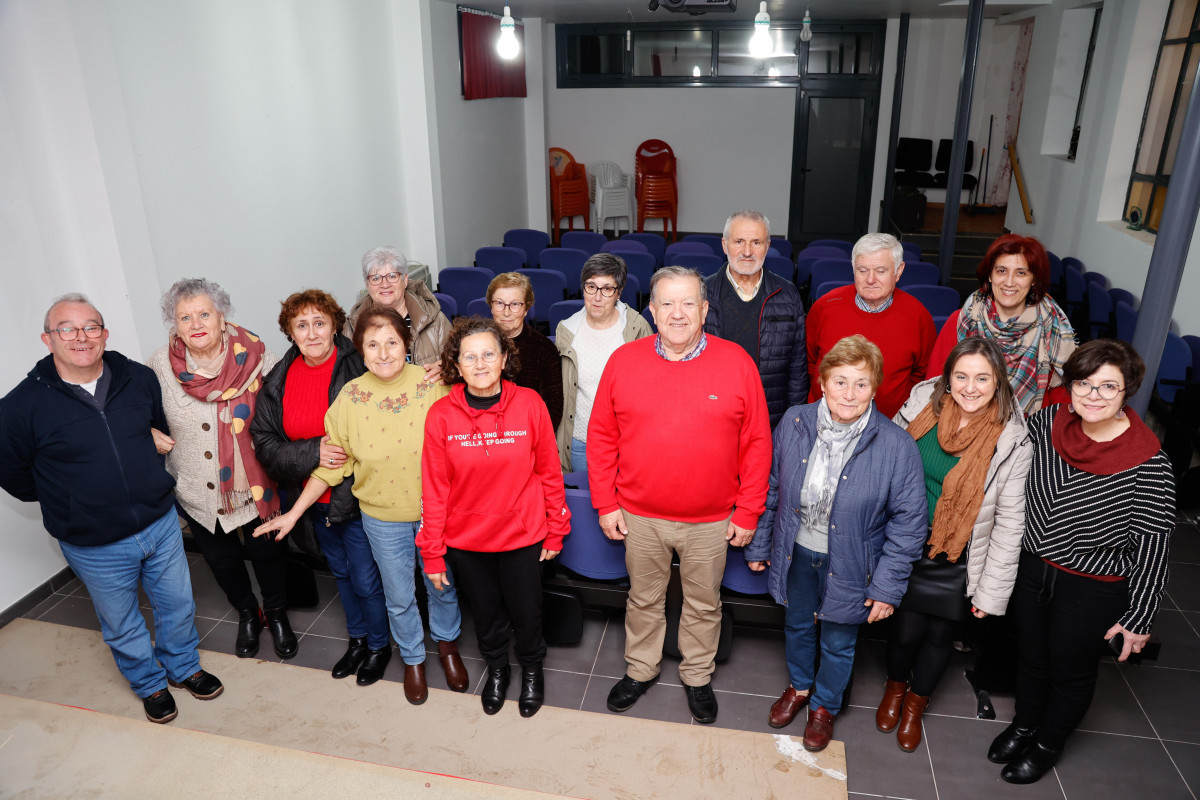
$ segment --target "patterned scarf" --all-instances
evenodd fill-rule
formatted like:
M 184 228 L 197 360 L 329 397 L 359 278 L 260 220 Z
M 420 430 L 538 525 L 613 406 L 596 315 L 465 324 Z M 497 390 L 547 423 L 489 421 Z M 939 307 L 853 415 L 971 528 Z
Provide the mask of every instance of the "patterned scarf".
M 807 505 L 804 510 L 804 524 L 812 530 L 827 530 L 834 496 L 839 485 L 841 468 L 845 460 L 845 450 L 862 433 L 873 411 L 873 405 L 853 423 L 843 425 L 835 424 L 829 411 L 827 398 L 818 399 L 817 435 L 810 454 L 805 486 Z
M 172 370 L 185 392 L 196 399 L 217 404 L 219 477 L 222 507 L 227 514 L 253 500 L 261 519 L 268 520 L 280 513 L 280 504 L 275 484 L 267 475 L 256 459 L 250 435 L 249 422 L 253 418 L 257 394 L 262 384 L 261 377 L 265 347 L 259 338 L 249 331 L 225 322 L 223 363 L 217 376 L 208 376 L 189 370 L 186 346 L 181 338 L 171 334 L 168 350 Z M 249 487 L 241 490 L 235 486 L 236 465 L 240 462 Z
M 1038 304 L 1026 307 L 1025 311 L 1013 320 L 1000 320 L 993 298 L 983 296 L 982 289 L 973 293 L 965 304 L 958 322 L 958 337 L 959 341 L 971 336 L 985 336 L 997 342 L 1003 351 L 1009 380 L 1012 385 L 1018 404 L 1026 416 L 1040 409 L 1053 372 L 1060 374 L 1067 358 L 1075 349 L 1074 332 L 1063 310 L 1048 297 L 1044 297 Z
M 997 442 L 1006 424 L 997 420 L 994 403 L 961 428 L 961 407 L 951 398 L 943 397 L 941 413 L 935 413 L 931 403 L 927 404 L 908 427 L 907 432 L 917 441 L 936 425 L 938 445 L 948 454 L 958 456 L 959 460 L 943 479 L 942 492 L 935 509 L 929 545 L 929 558 L 945 551 L 950 562 L 956 562 L 969 541 L 984 498 L 986 477 Z

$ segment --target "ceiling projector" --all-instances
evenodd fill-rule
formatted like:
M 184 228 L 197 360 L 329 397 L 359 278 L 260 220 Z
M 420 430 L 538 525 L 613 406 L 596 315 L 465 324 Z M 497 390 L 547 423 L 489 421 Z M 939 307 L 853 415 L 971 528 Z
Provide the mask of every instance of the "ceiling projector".
M 710 12 L 735 12 L 737 7 L 737 0 L 650 0 L 648 9 L 652 12 L 661 7 L 672 12 L 700 15 Z

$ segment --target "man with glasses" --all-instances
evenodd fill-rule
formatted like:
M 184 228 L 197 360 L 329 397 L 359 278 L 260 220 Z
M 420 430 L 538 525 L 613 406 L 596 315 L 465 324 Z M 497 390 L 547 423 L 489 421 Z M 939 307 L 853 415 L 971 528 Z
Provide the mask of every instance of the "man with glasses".
M 432 383 L 440 380 L 441 370 L 440 359 L 443 346 L 450 332 L 450 322 L 442 312 L 435 296 L 422 280 L 410 280 L 407 259 L 397 248 L 389 246 L 372 248 L 362 257 L 361 264 L 366 291 L 350 310 L 342 333 L 352 340 L 356 321 L 364 309 L 373 304 L 394 309 L 403 317 L 411 332 L 413 344 L 408 353 L 408 361 L 423 367 L 426 373 L 425 380 Z
M 176 718 L 177 706 L 166 685 L 183 688 L 200 700 L 212 699 L 224 691 L 220 680 L 200 668 L 193 596 L 173 494 L 174 484 L 155 445 L 167 430 L 158 381 L 151 370 L 115 352 L 104 352 L 108 334 L 100 314 L 83 295 L 69 294 L 56 301 L 45 314 L 43 340 L 50 352 L 0 404 L 0 487 L 21 501 L 40 501 L 44 525 L 57 542 L 68 564 L 88 589 L 106 641 L 119 669 L 142 702 L 149 720 L 162 724 Z M 153 605 L 155 626 L 153 643 L 138 604 L 139 582 Z
M 904 270 L 903 247 L 895 237 L 884 233 L 870 233 L 859 239 L 851 253 L 854 284 L 832 290 L 815 302 L 810 309 L 807 322 L 807 361 L 810 379 L 809 402 L 815 401 L 823 395 L 818 372 L 822 358 L 843 337 L 861 333 L 881 349 L 884 357 L 884 376 L 875 396 L 876 407 L 887 417 L 893 417 L 907 399 L 912 388 L 925 377 L 936 334 L 932 316 L 918 300 L 895 287 Z
M 770 243 L 769 220 L 756 210 L 736 211 L 727 219 L 723 229 L 722 246 L 728 258 L 727 266 L 706 279 L 710 311 L 704 325 L 705 332 L 731 341 L 741 346 L 755 362 L 764 388 L 772 429 L 788 407 L 808 402 L 809 378 L 806 360 L 804 309 L 798 290 L 790 281 L 763 268 Z

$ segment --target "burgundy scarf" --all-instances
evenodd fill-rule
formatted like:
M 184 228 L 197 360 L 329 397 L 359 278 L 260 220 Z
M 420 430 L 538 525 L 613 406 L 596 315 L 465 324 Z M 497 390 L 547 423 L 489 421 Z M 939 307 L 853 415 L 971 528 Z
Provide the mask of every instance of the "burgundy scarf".
M 1130 427 L 1110 442 L 1097 442 L 1087 436 L 1083 430 L 1081 418 L 1072 412 L 1069 404 L 1065 404 L 1057 412 L 1052 424 L 1052 444 L 1056 452 L 1070 465 L 1082 471 L 1096 475 L 1112 475 L 1142 465 L 1162 449 L 1158 439 L 1132 409 L 1126 407 L 1123 412 L 1129 417 Z

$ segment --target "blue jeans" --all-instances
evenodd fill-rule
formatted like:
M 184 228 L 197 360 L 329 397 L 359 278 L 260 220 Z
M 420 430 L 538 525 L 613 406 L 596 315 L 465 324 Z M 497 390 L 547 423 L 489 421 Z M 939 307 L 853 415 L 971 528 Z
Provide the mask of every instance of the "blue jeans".
M 415 597 L 415 567 L 420 564 L 427 591 L 430 632 L 434 641 L 454 641 L 460 636 L 461 618 L 453 576 L 448 575 L 452 585 L 440 591 L 434 588 L 425 574 L 423 562 L 414 544 L 419 522 L 388 522 L 376 519 L 364 513 L 362 517 L 363 526 L 382 579 L 392 634 L 406 665 L 422 664 L 425 658 L 423 625 Z
M 576 472 L 587 472 L 586 450 L 586 443 L 576 439 L 572 438 L 570 446 L 570 455 L 571 471 Z
M 98 546 L 76 546 L 60 540 L 59 545 L 67 562 L 87 588 L 98 616 L 104 640 L 111 650 L 117 666 L 137 696 L 144 698 L 167 686 L 167 679 L 183 681 L 200 669 L 194 602 L 188 565 L 182 544 L 182 535 L 176 511 L 173 507 L 168 513 L 141 531 L 118 541 Z M 153 607 L 155 633 L 153 643 L 138 605 L 139 580 Z
M 326 526 L 328 504 L 317 503 L 307 512 L 322 551 L 335 578 L 347 623 L 348 635 L 353 638 L 366 638 L 369 649 L 378 650 L 389 646 L 388 621 L 385 597 L 380 575 L 360 518 Z
M 787 578 L 787 607 L 785 615 L 785 654 L 792 687 L 800 691 L 812 688 L 810 707 L 820 706 L 835 715 L 840 711 L 843 695 L 851 677 L 859 625 L 822 620 L 818 629 L 816 617 L 824 595 L 828 570 L 828 554 L 814 552 L 795 543 Z M 818 636 L 820 651 L 820 669 L 816 667 Z

